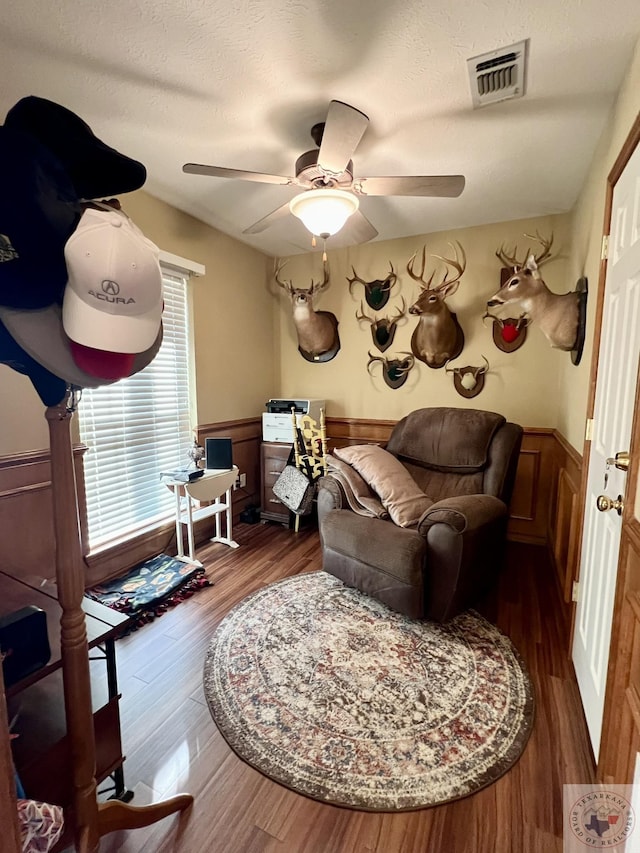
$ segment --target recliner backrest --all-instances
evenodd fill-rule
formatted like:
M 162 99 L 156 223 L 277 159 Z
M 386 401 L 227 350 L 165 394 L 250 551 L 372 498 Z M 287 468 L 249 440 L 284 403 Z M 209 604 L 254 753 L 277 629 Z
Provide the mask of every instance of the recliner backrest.
M 511 496 L 522 432 L 521 426 L 507 422 L 501 414 L 481 410 L 443 407 L 435 407 L 416 410 L 400 420 L 391 433 L 386 449 L 402 461 L 423 491 L 435 500 L 458 495 L 483 493 L 496 496 L 508 503 Z

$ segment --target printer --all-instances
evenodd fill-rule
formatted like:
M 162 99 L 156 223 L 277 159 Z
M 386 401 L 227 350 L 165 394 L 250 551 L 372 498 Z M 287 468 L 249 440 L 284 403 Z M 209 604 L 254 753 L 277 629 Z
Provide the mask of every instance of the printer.
M 280 398 L 278 399 L 270 399 L 266 404 L 266 412 L 262 413 L 263 441 L 270 442 L 293 443 L 294 438 L 292 424 L 292 407 L 295 411 L 298 424 L 302 415 L 307 415 L 320 424 L 320 410 L 324 408 L 326 415 L 325 400 L 302 398 Z

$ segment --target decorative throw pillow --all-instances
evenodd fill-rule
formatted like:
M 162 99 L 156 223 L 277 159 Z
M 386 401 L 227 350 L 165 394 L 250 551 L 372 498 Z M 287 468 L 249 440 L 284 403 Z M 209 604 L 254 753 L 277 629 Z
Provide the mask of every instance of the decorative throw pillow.
M 378 495 L 383 505 L 387 509 L 392 520 L 398 525 L 404 527 L 412 527 L 416 525 L 424 512 L 433 504 L 433 500 L 421 490 L 403 465 L 390 453 L 378 445 L 354 445 L 336 449 L 333 452 L 335 456 L 352 465 Z

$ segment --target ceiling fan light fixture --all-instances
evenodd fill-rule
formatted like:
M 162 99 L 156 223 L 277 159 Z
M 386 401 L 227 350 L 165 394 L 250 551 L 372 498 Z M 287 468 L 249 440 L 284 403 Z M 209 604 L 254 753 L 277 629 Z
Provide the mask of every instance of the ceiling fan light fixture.
M 301 220 L 306 228 L 314 235 L 325 238 L 337 233 L 344 225 L 349 217 L 355 213 L 359 206 L 359 199 L 350 192 L 331 188 L 304 191 L 290 201 L 289 206 L 291 213 Z

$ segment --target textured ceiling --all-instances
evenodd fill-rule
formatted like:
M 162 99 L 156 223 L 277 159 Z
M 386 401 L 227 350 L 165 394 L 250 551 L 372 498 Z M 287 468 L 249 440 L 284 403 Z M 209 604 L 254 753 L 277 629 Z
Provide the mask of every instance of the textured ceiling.
M 330 99 L 343 100 L 369 115 L 370 125 L 354 157 L 355 176 L 463 173 L 468 183 L 458 199 L 363 198 L 362 209 L 383 239 L 565 211 L 572 208 L 640 33 L 639 0 L 535 0 L 475 0 L 298 0 L 113 0 L 101 4 L 70 0 L 45 4 L 36 0 L 3 4 L 0 33 L 0 116 L 24 95 L 34 94 L 59 102 L 79 114 L 107 143 L 144 162 L 148 170 L 146 191 L 271 255 L 308 251 L 308 234 L 294 217 L 288 217 L 260 235 L 246 237 L 241 231 L 296 194 L 292 188 L 183 174 L 182 164 L 188 161 L 292 176 L 296 157 L 314 147 L 308 132 L 313 124 L 324 119 Z M 466 66 L 467 58 L 529 38 L 527 93 L 523 98 L 472 110 Z

